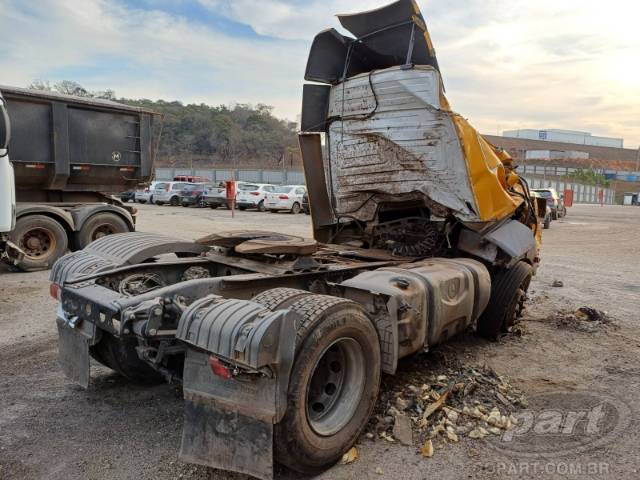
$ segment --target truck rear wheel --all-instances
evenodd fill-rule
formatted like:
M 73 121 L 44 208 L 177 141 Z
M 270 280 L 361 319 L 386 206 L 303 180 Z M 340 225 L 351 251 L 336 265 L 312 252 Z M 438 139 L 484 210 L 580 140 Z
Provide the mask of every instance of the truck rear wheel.
M 366 425 L 373 410 L 378 394 L 381 372 L 381 355 L 378 337 L 374 326 L 361 307 L 356 303 L 336 297 L 320 295 L 309 295 L 299 299 L 288 307 L 302 315 L 302 322 L 297 328 L 296 356 L 288 391 L 287 410 L 281 422 L 275 426 L 275 455 L 278 462 L 302 474 L 315 474 L 334 464 L 354 444 Z
M 50 268 L 56 260 L 63 256 L 68 247 L 68 239 L 66 230 L 55 220 L 44 215 L 29 215 L 18 219 L 14 230 L 10 233 L 9 238 L 25 252 L 25 256 L 15 265 L 22 270 L 30 271 Z
M 502 269 L 493 275 L 490 299 L 487 307 L 478 320 L 477 329 L 478 334 L 486 338 L 495 339 L 513 325 L 522 312 L 526 295 L 533 273 L 531 266 L 521 261 L 510 269 Z
M 83 249 L 92 242 L 98 239 L 111 234 L 129 232 L 130 230 L 127 224 L 122 218 L 115 214 L 111 213 L 97 213 L 90 217 L 82 226 L 77 236 L 79 249 Z
M 135 349 L 137 342 L 134 338 L 118 339 L 106 332 L 103 332 L 101 340 L 95 345 L 90 347 L 89 351 L 91 356 L 100 363 L 118 373 L 128 379 L 137 383 L 151 384 L 162 383 L 164 382 L 162 375 L 140 359 Z

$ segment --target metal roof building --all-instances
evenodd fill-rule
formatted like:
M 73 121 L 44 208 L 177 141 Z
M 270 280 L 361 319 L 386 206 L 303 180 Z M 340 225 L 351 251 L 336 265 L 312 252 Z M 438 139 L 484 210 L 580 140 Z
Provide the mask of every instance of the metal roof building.
M 606 147 L 623 148 L 623 139 L 609 137 L 595 136 L 588 132 L 577 131 L 558 129 L 519 129 L 517 130 L 507 130 L 502 133 L 502 137 L 519 138 L 533 140 L 537 140 L 569 143 L 582 145 Z

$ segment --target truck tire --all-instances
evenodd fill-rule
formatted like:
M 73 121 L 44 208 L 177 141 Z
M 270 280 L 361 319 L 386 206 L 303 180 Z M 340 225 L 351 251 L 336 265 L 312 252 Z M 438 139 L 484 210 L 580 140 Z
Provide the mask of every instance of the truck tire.
M 523 306 L 533 273 L 531 266 L 521 261 L 511 268 L 498 270 L 492 277 L 491 295 L 488 305 L 478 320 L 477 325 L 477 333 L 486 338 L 494 340 L 503 332 L 513 325 L 522 312 Z
M 17 220 L 15 229 L 9 235 L 10 240 L 17 245 L 25 252 L 25 256 L 15 265 L 26 272 L 51 268 L 55 261 L 64 255 L 68 248 L 68 239 L 67 232 L 59 222 L 45 215 L 28 215 Z
M 102 332 L 102 337 L 96 345 L 90 347 L 89 351 L 91 356 L 100 363 L 128 379 L 137 383 L 150 384 L 156 384 L 165 382 L 162 375 L 140 359 L 137 354 L 136 350 L 137 342 L 134 338 L 118 339 L 106 332 Z
M 275 437 L 274 444 L 276 461 L 298 472 L 305 474 L 316 474 L 334 464 L 355 443 L 368 421 L 377 400 L 381 373 L 381 356 L 378 336 L 375 328 L 362 307 L 354 302 L 336 297 L 321 295 L 308 295 L 297 300 L 289 307 L 303 317 L 297 328 L 296 356 L 288 390 L 287 409 L 283 418 L 275 427 Z
M 129 232 L 130 230 L 126 222 L 119 216 L 113 213 L 96 213 L 85 221 L 77 235 L 77 242 L 79 249 L 83 249 L 95 240 L 111 234 Z
M 252 301 L 260 304 L 272 311 L 288 308 L 292 303 L 306 296 L 312 295 L 310 292 L 303 290 L 291 288 L 281 287 L 264 291 L 252 298 Z

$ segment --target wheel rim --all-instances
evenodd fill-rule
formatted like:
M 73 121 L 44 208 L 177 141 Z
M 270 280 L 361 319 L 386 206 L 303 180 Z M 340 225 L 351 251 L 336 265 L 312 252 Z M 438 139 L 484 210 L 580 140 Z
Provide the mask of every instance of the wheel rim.
M 96 227 L 93 232 L 91 236 L 91 242 L 96 240 L 112 234 L 116 233 L 112 225 L 108 224 L 103 224 Z
M 292 208 L 292 212 L 295 214 L 299 213 L 300 209 L 300 208 L 299 204 L 295 203 Z
M 24 234 L 19 243 L 19 245 L 25 253 L 27 257 L 41 259 L 48 257 L 54 252 L 57 244 L 57 241 L 54 233 L 47 229 L 40 227 L 29 230 L 29 231 Z
M 335 434 L 347 425 L 356 411 L 362 397 L 365 383 L 364 358 L 364 353 L 359 343 L 351 338 L 340 338 L 332 343 L 322 354 L 319 360 L 316 364 L 307 389 L 307 401 L 306 408 L 307 418 L 312 429 L 321 436 L 329 436 Z

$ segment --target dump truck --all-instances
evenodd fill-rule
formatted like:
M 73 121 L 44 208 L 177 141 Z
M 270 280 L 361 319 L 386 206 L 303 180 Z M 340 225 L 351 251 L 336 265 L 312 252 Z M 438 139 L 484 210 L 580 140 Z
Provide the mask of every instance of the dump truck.
M 276 462 L 303 474 L 315 474 L 333 465 L 352 447 L 367 424 L 377 398 L 382 374 L 395 375 L 400 358 L 426 351 L 471 327 L 484 337 L 495 338 L 508 330 L 522 313 L 529 284 L 539 262 L 540 231 L 537 205 L 508 155 L 492 146 L 449 106 L 433 47 L 423 18 L 414 1 L 401 0 L 380 9 L 337 17 L 351 37 L 330 29 L 316 35 L 310 51 L 303 89 L 302 128 L 299 137 L 310 203 L 314 239 L 261 231 L 214 232 L 193 242 L 140 232 L 105 237 L 58 261 L 51 272 L 51 293 L 58 302 L 59 361 L 68 378 L 89 388 L 91 358 L 135 382 L 179 382 L 184 396 L 184 420 L 179 456 L 184 461 L 271 479 Z
M 13 170 L 13 175 L 3 175 L 3 196 L 11 193 L 11 198 L 3 198 L 3 207 L 16 222 L 5 234 L 7 240 L 0 248 L 0 257 L 23 270 L 48 269 L 69 250 L 81 249 L 102 236 L 135 230 L 136 209 L 126 206 L 112 195 L 146 180 L 151 176 L 155 148 L 159 134 L 160 123 L 153 112 L 106 100 L 65 95 L 54 92 L 0 86 L 4 98 L 3 108 L 12 124 L 11 140 L 8 145 L 12 166 L 6 158 L 4 168 Z

